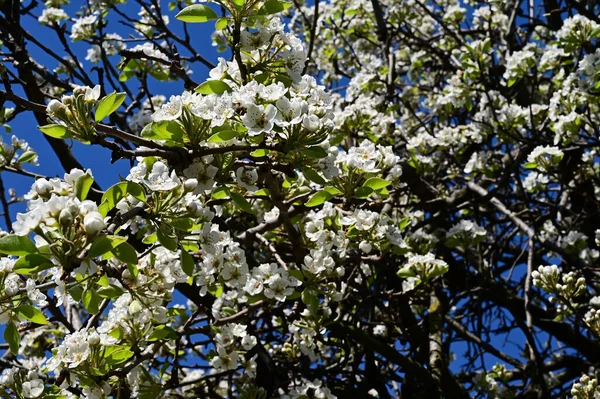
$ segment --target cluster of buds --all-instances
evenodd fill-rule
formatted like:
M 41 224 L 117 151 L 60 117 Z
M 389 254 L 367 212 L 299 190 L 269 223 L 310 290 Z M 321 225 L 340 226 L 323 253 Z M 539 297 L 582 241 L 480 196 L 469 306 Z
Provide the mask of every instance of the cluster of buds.
M 576 274 L 572 272 L 562 275 L 559 269 L 556 265 L 548 265 L 546 266 L 540 266 L 537 271 L 532 271 L 533 284 L 535 287 L 543 289 L 550 294 L 556 295 L 549 298 L 550 302 L 555 303 L 559 302 L 571 308 L 576 308 L 577 304 L 573 302 L 574 298 L 582 294 L 586 289 L 586 283 L 585 278 L 581 277 L 577 278 Z
M 600 334 L 600 311 L 599 311 L 595 309 L 592 309 L 586 313 L 585 316 L 584 320 L 588 327 L 589 328 L 597 334 Z
M 64 138 L 75 137 L 80 141 L 86 143 L 91 142 L 95 133 L 95 129 L 92 123 L 91 113 L 94 106 L 100 97 L 101 89 L 98 84 L 94 88 L 79 86 L 73 90 L 73 95 L 63 95 L 60 101 L 55 99 L 51 100 L 47 107 L 46 111 L 52 123 L 39 128 L 46 134 L 58 138 Z
M 409 291 L 413 289 L 418 285 L 422 283 L 427 284 L 431 279 L 444 274 L 449 270 L 447 263 L 440 259 L 435 258 L 433 254 L 429 253 L 425 255 L 416 255 L 410 256 L 406 264 L 397 273 L 398 277 L 406 279 L 403 283 L 403 291 Z
M 591 378 L 585 375 L 580 378 L 580 381 L 573 384 L 571 391 L 571 395 L 573 395 L 573 399 L 595 399 L 600 397 L 600 391 L 598 388 L 598 382 L 596 378 Z

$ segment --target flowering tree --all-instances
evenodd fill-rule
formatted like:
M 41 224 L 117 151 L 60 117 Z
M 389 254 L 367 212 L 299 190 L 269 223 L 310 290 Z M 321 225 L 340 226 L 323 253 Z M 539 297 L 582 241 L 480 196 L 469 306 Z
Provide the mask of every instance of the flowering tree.
M 6 192 L 0 178 L 0 197 L 6 229 L 0 235 L 0 316 L 5 344 L 1 358 L 0 396 L 19 398 L 363 398 L 585 398 L 600 398 L 595 372 L 600 363 L 600 164 L 596 146 L 600 145 L 600 4 L 575 0 L 513 1 L 330 0 L 216 0 L 212 2 L 140 0 L 91 0 L 74 12 L 67 0 L 30 1 L 0 0 L 1 67 L 0 120 L 8 134 L 18 118 L 34 118 L 66 171 L 62 178 L 40 174 L 35 151 L 16 135 L 0 146 L 0 170 L 34 180 L 28 193 Z M 130 162 L 130 172 L 109 187 L 100 187 L 70 146 L 74 141 L 111 151 L 113 162 Z M 198 51 L 202 38 L 189 34 L 188 24 L 215 25 L 212 42 L 224 56 L 212 61 Z M 167 82 L 182 93 L 169 98 L 152 92 L 156 82 Z M 42 24 L 49 37 L 35 37 L 26 27 L 33 22 Z M 26 201 L 25 212 L 10 212 L 18 201 Z M 193 72 L 208 72 L 208 78 L 195 82 Z M 88 54 L 74 50 L 83 44 Z

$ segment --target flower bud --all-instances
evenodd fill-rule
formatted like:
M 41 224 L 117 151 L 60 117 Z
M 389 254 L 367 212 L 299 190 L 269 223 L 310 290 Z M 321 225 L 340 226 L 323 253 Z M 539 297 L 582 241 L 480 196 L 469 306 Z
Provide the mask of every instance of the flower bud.
M 77 97 L 83 95 L 85 95 L 86 91 L 86 87 L 82 86 L 77 86 L 73 91 L 73 96 Z
M 101 214 L 93 211 L 87 214 L 84 218 L 84 227 L 86 232 L 88 236 L 95 236 L 99 232 L 106 227 Z
M 128 269 L 125 269 L 122 273 L 122 279 L 128 282 L 132 282 L 133 280 L 133 278 L 131 274 Z
M 43 178 L 36 180 L 32 187 L 33 190 L 40 196 L 45 196 L 49 195 L 51 190 L 53 189 L 53 185 L 47 180 Z
M 194 202 L 191 202 L 186 205 L 186 207 L 187 211 L 194 216 L 195 216 L 195 214 L 198 209 L 198 205 Z
M 64 110 L 65 106 L 59 101 L 53 98 L 47 106 L 46 112 L 49 114 L 56 114 Z
M 99 335 L 96 333 L 94 332 L 90 334 L 87 341 L 88 341 L 89 345 L 94 346 L 99 345 L 101 341 Z
M 62 103 L 66 106 L 72 105 L 74 103 L 74 99 L 73 96 L 70 96 L 66 95 L 61 98 Z
M 197 179 L 193 178 L 189 179 L 187 179 L 184 184 L 184 191 L 186 192 L 190 192 L 194 191 L 198 184 L 198 183 Z
M 138 300 L 134 300 L 129 306 L 128 308 L 129 314 L 134 315 L 138 313 L 142 310 L 142 306 L 140 302 Z
M 69 212 L 69 210 L 65 208 L 66 209 L 61 210 L 59 217 L 59 222 L 62 226 L 66 227 L 73 224 L 74 220 L 74 219 L 73 215 Z
M 370 253 L 372 249 L 372 245 L 364 240 L 360 242 L 359 247 L 359 248 L 363 253 L 368 254 Z

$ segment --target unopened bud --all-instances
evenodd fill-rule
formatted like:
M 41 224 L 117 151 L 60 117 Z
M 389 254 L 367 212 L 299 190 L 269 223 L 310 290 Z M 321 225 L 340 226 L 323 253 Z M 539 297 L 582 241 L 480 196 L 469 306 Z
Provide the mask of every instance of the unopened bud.
M 47 106 L 46 112 L 50 114 L 56 114 L 58 113 L 66 107 L 59 101 L 53 98 Z
M 62 226 L 66 227 L 72 225 L 74 221 L 74 217 L 73 216 L 69 211 L 68 209 L 63 209 L 60 213 L 59 218 L 59 222 Z
M 89 213 L 84 217 L 84 227 L 86 232 L 88 236 L 93 236 L 100 232 L 100 231 L 106 227 L 101 214 L 98 212 L 93 211 Z
M 138 313 L 142 310 L 142 306 L 140 302 L 138 300 L 134 300 L 129 306 L 128 308 L 129 314 L 134 315 Z
M 194 215 L 196 212 L 198 208 L 198 206 L 195 202 L 191 202 L 186 205 L 186 207 L 187 211 L 191 214 Z
M 198 183 L 197 179 L 193 178 L 189 179 L 187 179 L 184 184 L 184 188 L 185 192 L 191 192 L 195 190 L 198 184 Z
M 94 346 L 99 345 L 101 341 L 99 336 L 97 333 L 93 333 L 89 335 L 88 340 L 89 345 Z

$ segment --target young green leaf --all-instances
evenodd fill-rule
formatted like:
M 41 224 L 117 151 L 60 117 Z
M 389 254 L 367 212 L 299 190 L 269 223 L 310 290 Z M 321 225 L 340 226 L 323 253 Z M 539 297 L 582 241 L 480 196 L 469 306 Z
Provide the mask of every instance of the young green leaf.
M 226 131 L 221 131 L 214 134 L 207 140 L 212 143 L 217 143 L 227 141 L 237 137 L 237 132 L 233 130 L 224 130 Z
M 326 183 L 325 179 L 318 174 L 315 170 L 307 166 L 301 168 L 301 170 L 306 178 L 307 178 L 313 182 L 318 184 L 321 185 L 325 185 Z
M 10 351 L 16 356 L 18 352 L 20 344 L 20 335 L 14 321 L 10 320 L 6 326 L 4 333 L 4 338 L 5 342 L 9 345 Z
M 42 131 L 45 134 L 51 137 L 63 139 L 66 138 L 70 138 L 71 136 L 69 132 L 65 126 L 60 124 L 49 124 L 42 126 L 38 126 L 38 129 Z
M 96 108 L 95 117 L 95 121 L 100 121 L 111 114 L 118 109 L 125 99 L 126 97 L 126 93 L 119 93 L 113 92 L 102 99 L 98 103 Z
M 229 19 L 224 17 L 223 18 L 219 18 L 215 23 L 215 30 L 219 31 L 224 29 L 228 25 L 229 21 Z
M 301 151 L 303 155 L 313 158 L 323 158 L 327 157 L 328 154 L 326 150 L 321 147 L 317 146 L 313 146 L 305 149 Z
M 194 260 L 192 256 L 186 251 L 182 249 L 181 252 L 181 266 L 183 271 L 189 276 L 193 276 L 194 268 Z
M 157 237 L 160 244 L 171 251 L 176 251 L 178 247 L 177 242 L 177 237 L 167 232 L 162 230 L 158 230 L 157 233 Z
M 77 178 L 75 182 L 75 193 L 77 198 L 82 201 L 86 199 L 89 191 L 92 186 L 94 181 L 93 177 L 90 174 L 86 173 Z
M 110 285 L 106 287 L 102 287 L 97 290 L 98 295 L 103 298 L 110 299 L 115 299 L 125 293 L 125 291 L 119 287 L 114 285 Z
M 57 265 L 52 263 L 49 259 L 42 255 L 38 254 L 29 254 L 20 257 L 15 263 L 13 267 L 13 271 L 18 274 L 30 274 L 35 273 L 52 268 Z
M 206 95 L 213 94 L 221 94 L 225 92 L 230 92 L 233 90 L 227 84 L 219 80 L 207 80 L 207 81 L 198 86 L 195 90 L 197 93 Z
M 328 192 L 324 190 L 321 190 L 313 195 L 307 202 L 305 205 L 308 207 L 314 207 L 322 204 L 326 201 L 327 201 L 333 197 L 333 195 Z
M 88 256 L 93 257 L 100 256 L 114 249 L 121 244 L 126 241 L 126 237 L 116 236 L 100 236 L 94 240 L 88 252 Z
M 391 184 L 389 181 L 376 177 L 372 177 L 367 180 L 363 185 L 363 187 L 369 187 L 374 191 L 378 190 L 382 188 L 386 187 Z
M 370 187 L 366 186 L 362 186 L 356 190 L 353 197 L 356 198 L 362 199 L 370 197 L 373 194 L 374 190 Z
M 257 14 L 262 15 L 268 15 L 278 13 L 283 11 L 290 7 L 291 3 L 278 0 L 267 0 L 264 4 L 259 10 Z
M 98 294 L 94 289 L 88 288 L 83 294 L 82 301 L 85 308 L 90 314 L 97 314 L 99 311 L 100 303 L 102 298 Z
M 104 216 L 111 210 L 113 209 L 120 200 L 128 195 L 130 195 L 144 202 L 146 201 L 146 195 L 142 186 L 137 183 L 129 181 L 123 181 L 112 186 L 103 194 L 100 205 L 97 210 Z
M 40 310 L 35 307 L 31 305 L 21 305 L 14 309 L 15 313 L 20 316 L 32 322 L 37 324 L 44 325 L 48 323 L 48 321 L 44 315 Z
M 177 339 L 177 332 L 172 328 L 167 326 L 161 325 L 162 326 L 157 326 L 147 339 L 147 341 L 151 342 L 159 340 L 170 339 Z
M 131 245 L 126 242 L 123 242 L 114 248 L 111 252 L 120 260 L 125 263 L 130 264 L 138 264 L 138 259 L 137 254 L 135 250 Z
M 176 15 L 176 19 L 180 20 L 184 22 L 193 23 L 200 23 L 219 18 L 218 15 L 209 7 L 205 5 L 199 4 L 195 4 L 185 8 Z
M 254 213 L 254 211 L 251 206 L 249 202 L 241 195 L 234 192 L 229 192 L 230 196 L 234 202 L 237 207 L 238 207 L 245 212 L 250 213 Z
M 7 235 L 7 236 L 0 238 L 0 253 L 8 255 L 22 256 L 39 252 L 38 251 L 37 248 L 33 242 L 29 238 L 25 236 L 11 235 Z
M 120 347 L 119 349 L 112 352 L 106 358 L 106 364 L 110 365 L 114 365 L 119 364 L 124 362 L 133 356 L 134 354 L 132 351 L 125 347 Z

